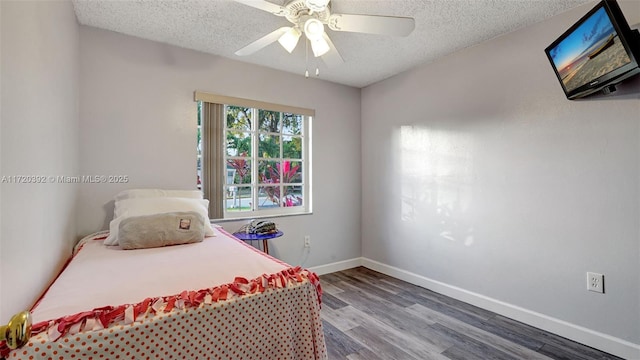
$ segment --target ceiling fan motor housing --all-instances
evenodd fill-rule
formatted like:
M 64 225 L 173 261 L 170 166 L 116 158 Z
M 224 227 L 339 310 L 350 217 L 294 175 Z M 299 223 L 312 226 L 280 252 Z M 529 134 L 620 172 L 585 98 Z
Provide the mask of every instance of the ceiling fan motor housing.
M 303 29 L 304 22 L 310 18 L 315 18 L 319 20 L 324 23 L 327 23 L 331 14 L 330 9 L 330 4 L 327 4 L 323 11 L 312 11 L 306 4 L 305 0 L 294 0 L 284 5 L 284 6 L 287 11 L 285 16 L 287 20 L 299 27 Z

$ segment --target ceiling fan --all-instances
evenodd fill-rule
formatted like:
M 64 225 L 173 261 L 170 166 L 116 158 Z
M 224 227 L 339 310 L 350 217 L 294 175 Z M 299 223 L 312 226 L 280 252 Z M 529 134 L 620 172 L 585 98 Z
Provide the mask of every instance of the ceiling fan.
M 398 36 L 408 36 L 415 28 L 414 18 L 400 17 L 350 14 L 331 14 L 330 0 L 292 0 L 281 6 L 265 0 L 233 0 L 235 1 L 286 18 L 293 26 L 279 28 L 234 53 L 239 56 L 249 55 L 277 41 L 290 53 L 294 50 L 303 34 L 309 42 L 314 56 L 319 57 L 329 66 L 335 66 L 344 62 L 325 30 L 325 26 L 334 31 L 339 31 Z

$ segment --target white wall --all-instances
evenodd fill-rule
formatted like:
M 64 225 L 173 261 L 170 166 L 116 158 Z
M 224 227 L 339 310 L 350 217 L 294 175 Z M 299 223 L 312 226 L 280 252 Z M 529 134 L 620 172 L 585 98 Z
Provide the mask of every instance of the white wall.
M 640 259 L 639 202 L 640 82 L 637 78 L 622 87 L 617 95 L 578 101 L 567 101 L 543 51 L 546 47 L 592 7 L 593 3 L 524 29 L 500 37 L 362 89 L 362 227 L 364 257 L 398 269 L 449 288 L 482 296 L 552 318 L 547 324 L 561 324 L 566 336 L 596 332 L 610 351 L 636 351 L 640 342 Z M 586 271 L 605 273 L 606 295 L 586 291 Z M 619 1 L 630 25 L 640 23 L 640 1 Z
M 269 243 L 271 253 L 292 265 L 303 263 L 306 267 L 360 257 L 360 93 L 358 89 L 316 80 L 167 45 L 88 27 L 81 27 L 81 144 L 80 159 L 82 172 L 86 174 L 112 175 L 116 174 L 129 175 L 129 184 L 82 185 L 78 228 L 80 235 L 107 228 L 112 216 L 112 197 L 123 189 L 149 187 L 177 189 L 191 189 L 195 187 L 196 173 L 196 104 L 193 100 L 194 89 L 218 94 L 315 109 L 316 117 L 313 122 L 313 215 L 279 218 L 275 220 L 286 235 Z M 303 250 L 303 237 L 308 234 L 312 237 L 311 253 L 306 257 Z M 243 223 L 236 222 L 223 224 L 229 232 L 238 229 Z
M 0 1 L 1 17 L 1 70 L 2 86 L 0 176 L 36 175 L 53 176 L 61 175 L 73 176 L 78 173 L 78 95 L 79 30 L 70 2 L 24 2 Z M 5 324 L 14 313 L 29 308 L 53 278 L 70 254 L 71 247 L 76 239 L 76 214 L 77 186 L 70 184 L 22 184 L 2 183 L 0 246 L 2 250 L 0 257 L 0 323 Z

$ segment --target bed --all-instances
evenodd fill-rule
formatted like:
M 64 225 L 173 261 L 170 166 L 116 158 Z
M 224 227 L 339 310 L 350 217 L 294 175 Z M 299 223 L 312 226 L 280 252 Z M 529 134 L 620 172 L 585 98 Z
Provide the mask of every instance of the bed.
M 125 251 L 117 246 L 104 246 L 105 233 L 96 233 L 81 240 L 72 259 L 31 311 L 33 326 L 27 344 L 13 351 L 0 342 L 0 353 L 9 359 L 327 359 L 320 314 L 321 288 L 317 275 L 299 267 L 292 267 L 240 241 L 219 227 L 213 226 L 213 235 L 197 243 Z

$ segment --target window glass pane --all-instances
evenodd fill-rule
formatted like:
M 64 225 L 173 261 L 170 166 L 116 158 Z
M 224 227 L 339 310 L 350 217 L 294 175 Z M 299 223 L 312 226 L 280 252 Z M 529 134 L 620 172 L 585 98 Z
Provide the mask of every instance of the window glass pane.
M 280 136 L 276 135 L 272 135 L 260 134 L 259 138 L 258 155 L 259 157 L 268 158 L 280 158 Z
M 251 203 L 252 199 L 251 192 L 251 187 L 247 186 L 225 186 L 225 208 L 228 212 L 251 211 L 252 209 Z
M 303 201 L 302 186 L 284 186 L 284 195 L 282 203 L 282 207 L 288 207 L 303 206 Z
M 262 209 L 275 208 L 279 207 L 280 186 L 260 186 L 258 190 L 258 209 Z
M 297 161 L 282 161 L 282 179 L 283 183 L 302 183 L 302 163 Z
M 285 134 L 301 135 L 302 133 L 303 119 L 303 115 L 299 115 L 287 113 L 283 113 L 283 128 L 282 133 Z
M 283 136 L 283 158 L 298 159 L 302 159 L 302 137 Z
M 226 106 L 226 117 L 227 129 L 250 131 L 251 129 L 251 109 L 247 108 L 232 106 Z
M 196 181 L 197 189 L 202 190 L 202 159 L 203 158 L 199 157 L 197 159 L 197 177 Z
M 226 150 L 227 156 L 251 156 L 251 134 L 247 132 L 244 132 L 232 130 L 233 131 L 227 131 L 226 137 L 227 141 L 227 148 Z
M 258 162 L 259 184 L 273 184 L 280 183 L 280 176 L 279 171 L 280 163 L 276 161 L 262 160 Z
M 280 113 L 278 112 L 263 110 L 258 110 L 259 126 L 259 131 L 264 132 L 280 133 Z
M 235 184 L 251 184 L 251 161 L 246 159 L 227 159 L 227 177 L 226 184 L 230 185 Z

